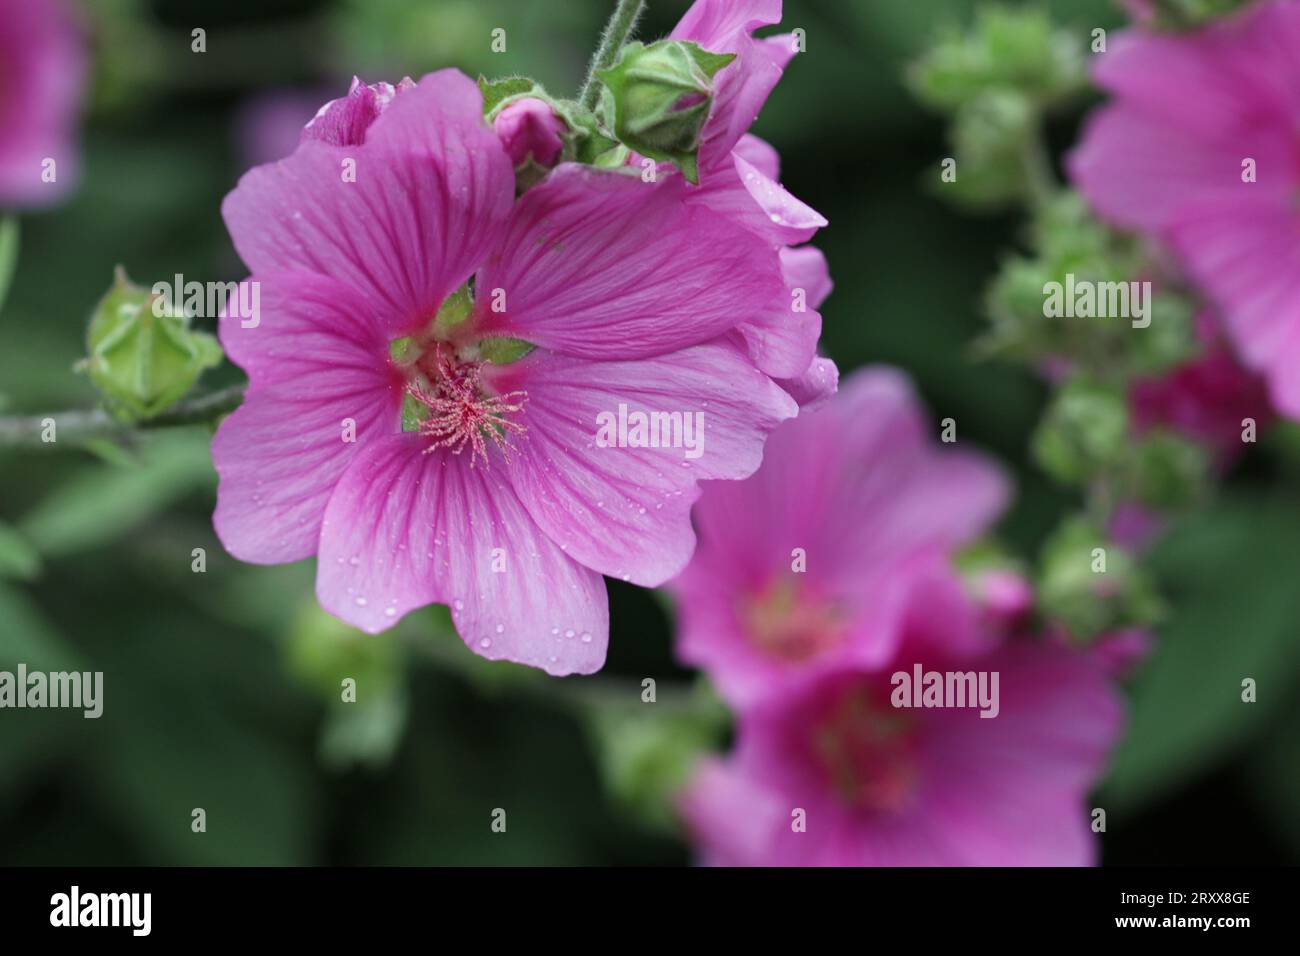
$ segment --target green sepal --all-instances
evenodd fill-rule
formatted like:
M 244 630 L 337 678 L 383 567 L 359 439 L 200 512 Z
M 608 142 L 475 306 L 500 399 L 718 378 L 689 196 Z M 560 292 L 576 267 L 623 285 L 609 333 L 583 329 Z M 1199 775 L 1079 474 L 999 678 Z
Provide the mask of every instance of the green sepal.
M 493 80 L 489 80 L 480 75 L 477 82 L 483 98 L 483 114 L 490 121 L 495 115 L 508 101 L 522 96 L 539 95 L 545 98 L 543 89 L 534 81 L 526 77 L 507 77 Z
M 429 409 L 408 392 L 403 397 L 403 402 L 401 412 L 401 431 L 406 432 L 419 432 L 421 423 L 429 417 Z
M 435 317 L 433 324 L 434 333 L 440 337 L 444 337 L 467 320 L 472 313 L 474 304 L 468 283 L 459 288 L 442 303 Z
M 495 336 L 481 340 L 478 345 L 480 357 L 485 361 L 498 365 L 510 364 L 521 359 L 534 350 L 535 345 L 524 340 L 516 338 L 501 336 Z
M 600 104 L 600 119 L 624 146 L 653 160 L 674 163 L 691 183 L 698 183 L 698 152 L 701 134 L 712 107 L 715 75 L 735 59 L 735 55 L 711 53 L 688 41 L 662 40 L 647 46 L 639 42 L 628 43 L 615 66 L 596 74 L 603 86 Z M 692 98 L 696 101 L 681 105 Z

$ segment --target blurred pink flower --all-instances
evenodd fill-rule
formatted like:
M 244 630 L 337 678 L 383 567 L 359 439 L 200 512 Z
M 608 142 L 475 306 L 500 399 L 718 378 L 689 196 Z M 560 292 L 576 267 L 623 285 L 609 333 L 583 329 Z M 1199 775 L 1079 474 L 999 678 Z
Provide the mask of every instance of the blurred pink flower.
M 1108 52 L 1097 58 L 1096 81 L 1115 98 L 1092 118 L 1068 165 L 1073 179 L 1101 215 L 1115 224 L 1148 232 L 1168 242 L 1223 314 L 1228 334 L 1248 367 L 1265 373 L 1275 406 L 1290 417 L 1300 417 L 1300 292 L 1300 144 L 1295 121 L 1300 112 L 1300 2 L 1262 2 L 1190 34 L 1155 34 L 1133 29 L 1114 39 Z
M 254 96 L 241 106 L 235 118 L 234 129 L 237 146 L 245 168 L 275 161 L 286 157 L 293 152 L 301 141 L 303 129 L 316 113 L 321 96 L 300 90 L 282 89 Z
M 845 666 L 881 667 L 894 658 L 906 630 L 952 646 L 979 647 L 987 643 L 979 603 L 967 595 L 950 562 L 954 551 L 986 532 L 1006 504 L 1009 486 L 999 468 L 979 454 L 943 448 L 929 437 L 930 428 L 907 380 L 895 370 L 878 368 L 855 372 L 834 399 L 775 430 L 768 442 L 761 468 L 747 481 L 707 484 L 694 513 L 700 543 L 688 568 L 669 586 L 679 601 L 679 658 L 706 671 L 728 701 L 740 707 L 813 671 Z
M 0 0 L 0 159 L 0 207 L 43 205 L 63 197 L 79 178 L 80 159 L 75 143 L 77 121 L 84 89 L 86 63 L 80 37 L 63 0 Z
M 635 176 L 565 163 L 516 201 L 512 162 L 484 120 L 478 87 L 455 70 L 444 70 L 389 99 L 370 121 L 340 123 L 347 135 L 305 140 L 291 158 L 247 173 L 222 206 L 230 234 L 261 289 L 261 322 L 222 319 L 221 341 L 251 382 L 244 405 L 222 423 L 212 449 L 220 480 L 215 526 L 228 551 L 243 560 L 274 564 L 317 555 L 317 595 L 324 609 L 365 631 L 382 631 L 411 610 L 432 602 L 448 604 L 461 637 L 477 654 L 540 666 L 554 674 L 593 672 L 603 664 L 608 626 L 603 574 L 654 587 L 682 570 L 695 545 L 689 514 L 701 479 L 744 477 L 758 466 L 767 432 L 796 411 L 796 403 L 727 338 L 741 316 L 761 313 L 784 295 L 778 251 L 709 209 L 684 203 L 680 177 L 648 185 Z M 628 442 L 606 448 L 597 439 L 600 416 L 626 411 L 702 419 L 700 455 Z M 475 303 L 459 315 L 441 308 L 472 277 Z M 536 347 L 514 362 L 488 362 L 493 347 L 520 353 L 517 339 Z
M 1101 658 L 1055 643 L 1013 639 L 980 655 L 954 655 L 908 645 L 901 649 L 893 668 L 911 675 L 916 664 L 926 671 L 997 672 L 997 716 L 986 720 L 975 707 L 901 708 L 890 702 L 896 690 L 889 671 L 839 670 L 810 676 L 787 692 L 766 698 L 740 716 L 734 754 L 702 762 L 678 806 L 705 864 L 736 866 L 821 866 L 1088 865 L 1096 861 L 1097 846 L 1085 800 L 1122 725 L 1122 708 Z
M 1139 431 L 1164 427 L 1205 445 L 1222 468 L 1235 461 L 1246 447 L 1242 439 L 1245 419 L 1254 419 L 1258 435 L 1274 417 L 1267 386 L 1261 377 L 1243 367 L 1223 338 L 1218 324 L 1208 311 L 1198 317 L 1197 327 L 1201 350 L 1199 355 L 1162 375 L 1135 381 L 1130 392 L 1134 423 Z

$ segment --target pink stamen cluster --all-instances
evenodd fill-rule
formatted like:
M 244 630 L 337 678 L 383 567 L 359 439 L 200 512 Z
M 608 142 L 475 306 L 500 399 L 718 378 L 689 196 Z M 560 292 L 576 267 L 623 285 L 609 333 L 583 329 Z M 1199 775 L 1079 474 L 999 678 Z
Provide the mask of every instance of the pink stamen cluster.
M 406 392 L 427 409 L 429 415 L 420 421 L 417 433 L 432 440 L 425 453 L 444 447 L 459 455 L 467 445 L 471 450 L 471 468 L 480 457 L 487 464 L 487 439 L 491 439 L 502 452 L 507 461 L 515 447 L 509 438 L 510 434 L 523 434 L 525 426 L 506 417 L 522 410 L 527 394 L 522 389 L 494 396 L 486 393 L 481 380 L 481 362 L 459 360 L 449 347 L 438 341 L 417 365 L 431 383 L 428 389 L 415 381 L 407 383 Z

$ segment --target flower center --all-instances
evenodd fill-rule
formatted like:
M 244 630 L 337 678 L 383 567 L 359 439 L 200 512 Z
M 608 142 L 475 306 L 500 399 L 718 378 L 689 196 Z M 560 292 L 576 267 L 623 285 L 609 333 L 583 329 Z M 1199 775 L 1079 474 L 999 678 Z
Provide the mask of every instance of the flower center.
M 405 388 L 406 399 L 403 409 L 403 429 L 414 431 L 430 440 L 426 454 L 445 447 L 458 455 L 469 448 L 471 467 L 479 460 L 488 463 L 488 441 L 498 446 L 506 460 L 515 448 L 510 436 L 524 433 L 526 427 L 508 416 L 522 411 L 527 395 L 522 390 L 490 395 L 482 380 L 482 360 L 461 358 L 449 343 L 434 340 L 415 362 Z
M 748 598 L 742 607 L 741 614 L 746 631 L 757 646 L 768 655 L 790 663 L 801 663 L 816 657 L 839 641 L 843 633 L 843 624 L 835 607 L 827 601 L 809 598 L 792 579 L 779 579 L 770 583 L 758 593 Z
M 814 758 L 841 799 L 855 809 L 896 814 L 906 808 L 917 785 L 915 718 L 880 702 L 867 688 L 857 687 L 846 693 L 835 702 L 826 718 L 815 726 L 812 739 Z
M 522 412 L 527 396 L 522 390 L 494 394 L 484 376 L 485 366 L 513 363 L 533 350 L 531 344 L 516 339 L 495 337 L 472 341 L 473 294 L 468 284 L 449 297 L 427 328 L 414 336 L 400 338 L 390 343 L 391 364 L 405 377 L 402 430 L 417 433 L 429 440 L 426 454 L 445 447 L 458 455 L 469 448 L 471 468 L 481 459 L 487 465 L 490 442 L 497 447 L 506 461 L 515 447 L 510 439 L 527 431 L 524 425 L 511 417 Z

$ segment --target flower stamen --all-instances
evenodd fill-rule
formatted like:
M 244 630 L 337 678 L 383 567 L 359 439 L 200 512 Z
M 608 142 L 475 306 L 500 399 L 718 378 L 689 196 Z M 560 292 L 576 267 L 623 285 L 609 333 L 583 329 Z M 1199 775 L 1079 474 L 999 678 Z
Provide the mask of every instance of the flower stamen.
M 432 442 L 424 451 L 430 453 L 439 448 L 449 448 L 455 455 L 470 448 L 471 468 L 480 458 L 487 464 L 489 439 L 500 449 L 507 462 L 515 446 L 509 437 L 526 432 L 525 426 L 507 416 L 522 411 L 527 395 L 522 389 L 493 396 L 486 392 L 481 381 L 481 362 L 458 360 L 444 343 L 439 342 L 421 358 L 419 365 L 429 383 L 427 387 L 416 380 L 407 384 L 406 393 L 422 406 L 417 431 Z

